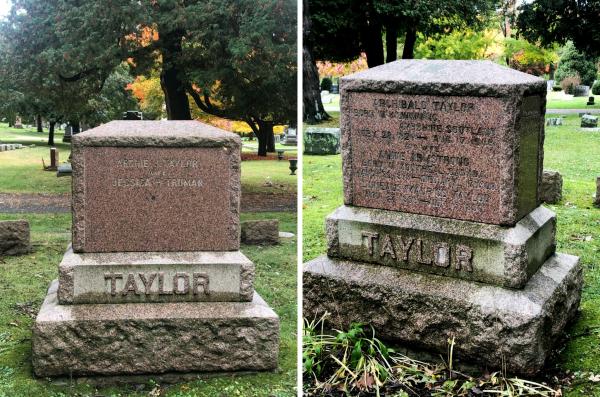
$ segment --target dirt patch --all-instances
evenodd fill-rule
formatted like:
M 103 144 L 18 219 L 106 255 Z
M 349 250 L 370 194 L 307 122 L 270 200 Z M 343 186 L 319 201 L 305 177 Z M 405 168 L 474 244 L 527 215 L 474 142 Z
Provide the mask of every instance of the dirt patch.
M 71 211 L 71 196 L 69 193 L 61 194 L 37 194 L 15 193 L 0 193 L 0 212 L 9 213 L 67 213 Z
M 259 160 L 266 161 L 278 160 L 277 154 L 274 154 L 270 153 L 266 156 L 258 156 L 257 154 L 253 153 L 242 153 L 241 156 L 241 160 L 244 161 L 255 161 Z M 292 158 L 296 158 L 296 156 L 293 156 L 288 154 L 284 154 L 284 158 L 280 161 L 286 161 Z
M 65 194 L 36 194 L 14 193 L 0 193 L 0 212 L 7 213 L 69 213 L 71 210 L 71 195 L 67 193 Z M 274 194 L 272 193 L 242 193 L 241 212 L 265 212 L 296 211 L 297 207 L 296 195 L 289 193 Z

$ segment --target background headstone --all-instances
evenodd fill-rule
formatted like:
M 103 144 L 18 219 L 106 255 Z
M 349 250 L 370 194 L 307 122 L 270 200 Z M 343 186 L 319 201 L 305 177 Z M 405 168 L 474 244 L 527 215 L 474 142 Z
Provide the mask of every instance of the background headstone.
M 275 218 L 270 220 L 251 220 L 242 222 L 241 229 L 241 241 L 248 244 L 279 244 L 279 221 Z
M 581 118 L 581 127 L 584 128 L 593 128 L 598 127 L 598 118 L 597 116 L 587 115 L 583 115 Z
M 540 195 L 543 202 L 551 204 L 555 204 L 559 202 L 562 198 L 562 188 L 563 180 L 562 176 L 559 172 L 555 171 L 548 170 L 544 170 L 542 178 L 542 184 L 540 190 Z
M 309 127 L 304 130 L 304 154 L 325 155 L 340 154 L 340 135 L 339 128 L 329 128 Z
M 32 249 L 30 242 L 30 230 L 29 223 L 25 220 L 18 220 L 16 221 L 0 221 L 0 256 L 7 255 L 20 255 L 30 253 Z

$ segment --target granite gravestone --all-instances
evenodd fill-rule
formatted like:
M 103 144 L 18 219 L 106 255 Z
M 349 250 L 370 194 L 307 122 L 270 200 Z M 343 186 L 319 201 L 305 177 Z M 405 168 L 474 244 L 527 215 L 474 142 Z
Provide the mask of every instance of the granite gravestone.
M 240 141 L 236 135 L 193 121 L 115 121 L 73 136 L 73 247 L 68 249 L 59 267 L 59 280 L 52 283 L 35 323 L 33 331 L 33 367 L 37 376 L 61 376 L 158 374 L 162 373 L 271 370 L 277 367 L 279 318 L 253 290 L 254 264 L 239 251 Z
M 340 134 L 338 128 L 327 128 L 309 127 L 304 130 L 304 154 L 321 155 L 331 155 L 340 153 Z
M 445 352 L 449 338 L 456 337 L 455 355 L 460 359 L 519 372 L 532 374 L 540 369 L 565 325 L 574 317 L 580 300 L 582 277 L 577 257 L 555 253 L 556 215 L 540 205 L 539 193 L 542 170 L 546 84 L 541 79 L 485 61 L 438 61 L 400 60 L 341 79 L 341 122 L 344 198 L 346 203 L 327 218 L 328 254 L 304 265 L 304 316 L 311 318 L 329 311 L 331 326 L 344 329 L 354 322 L 370 323 L 380 337 L 428 351 Z

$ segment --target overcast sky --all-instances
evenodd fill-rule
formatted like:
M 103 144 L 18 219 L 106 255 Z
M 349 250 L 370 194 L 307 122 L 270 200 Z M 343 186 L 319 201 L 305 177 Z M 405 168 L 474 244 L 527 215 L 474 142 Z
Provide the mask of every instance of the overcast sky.
M 0 0 L 0 18 L 1 18 L 7 15 L 10 10 L 11 5 L 11 1 L 9 0 Z

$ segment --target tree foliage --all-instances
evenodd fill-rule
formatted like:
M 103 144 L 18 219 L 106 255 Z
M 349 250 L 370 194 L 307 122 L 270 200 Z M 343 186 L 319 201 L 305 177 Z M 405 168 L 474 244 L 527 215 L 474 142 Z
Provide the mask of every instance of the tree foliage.
M 44 2 L 37 0 L 14 0 L 10 15 L 0 26 L 0 34 L 3 44 L 0 48 L 3 65 L 3 78 L 0 82 L 0 91 L 18 91 L 21 95 L 20 112 L 44 116 L 50 123 L 49 144 L 53 144 L 53 136 L 54 126 L 59 122 L 71 122 L 77 124 L 82 121 L 92 125 L 106 121 L 123 111 L 114 109 L 125 101 L 129 107 L 132 103 L 125 90 L 128 72 L 112 54 L 105 54 L 98 35 L 86 30 L 84 36 L 78 38 L 82 44 L 92 48 L 96 56 L 91 59 L 82 55 L 78 48 L 71 45 L 72 37 L 66 35 L 65 29 L 84 28 L 87 23 L 77 24 L 78 20 L 65 7 L 66 2 L 60 1 Z M 117 29 L 113 24 L 109 24 L 110 29 Z M 94 7 L 102 9 L 97 3 Z
M 188 36 L 191 43 L 202 43 L 202 45 L 185 45 L 181 61 L 188 83 L 187 90 L 201 110 L 220 117 L 247 122 L 259 138 L 259 154 L 266 154 L 267 146 L 274 152 L 273 126 L 277 124 L 295 123 L 296 107 L 296 0 L 236 0 L 213 0 L 200 5 L 196 25 L 188 27 Z
M 586 55 L 578 51 L 575 47 L 572 42 L 568 42 L 563 49 L 555 76 L 556 80 L 559 82 L 568 77 L 578 76 L 580 79 L 582 84 L 591 86 L 596 78 L 597 72 L 597 68 L 594 62 L 589 59 Z
M 292 122 L 295 114 L 296 60 L 296 2 L 292 0 L 259 0 L 255 1 L 213 0 L 160 0 L 152 1 L 118 0 L 97 1 L 93 0 L 15 0 L 9 21 L 3 25 L 3 33 L 12 40 L 16 78 L 26 86 L 25 90 L 47 99 L 57 116 L 69 113 L 81 118 L 87 109 L 74 108 L 74 104 L 86 104 L 85 98 L 99 94 L 115 69 L 124 62 L 129 62 L 135 75 L 144 75 L 148 78 L 158 75 L 169 119 L 191 119 L 190 94 L 204 111 L 217 115 L 250 122 L 260 136 L 262 127 L 273 142 L 272 124 Z
M 465 29 L 463 30 L 455 30 L 447 34 L 435 34 L 429 37 L 424 37 L 420 32 L 419 37 L 418 44 L 415 49 L 415 54 L 416 58 L 432 59 L 482 59 L 490 57 L 489 49 L 495 42 L 494 32 L 488 30 L 476 31 L 472 29 Z
M 504 41 L 504 57 L 509 60 L 509 67 L 534 75 L 541 75 L 546 73 L 547 65 L 552 65 L 558 61 L 557 49 L 556 46 L 549 48 L 544 48 L 537 45 L 533 44 L 526 40 L 513 38 L 506 38 Z
M 357 58 L 361 52 L 366 52 L 369 66 L 375 66 L 384 62 L 384 57 L 382 34 L 385 30 L 386 45 L 388 56 L 385 61 L 395 61 L 395 54 L 390 58 L 390 52 L 395 52 L 398 36 L 404 36 L 403 58 L 413 58 L 415 46 L 418 34 L 424 39 L 451 33 L 457 30 L 471 29 L 476 32 L 487 25 L 500 2 L 496 0 L 422 0 L 418 1 L 398 0 L 371 0 L 367 1 L 345 0 L 333 2 L 322 0 L 310 0 L 311 18 L 313 25 L 311 42 L 314 43 L 316 59 L 344 62 Z
M 574 43 L 575 47 L 591 56 L 600 56 L 600 30 L 597 26 L 600 22 L 600 1 L 596 0 L 535 0 L 531 2 L 523 2 L 518 11 L 517 26 L 523 37 L 533 43 L 539 43 L 545 46 L 551 46 L 554 42 L 563 44 L 570 40 Z

